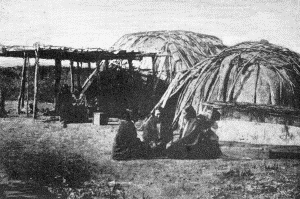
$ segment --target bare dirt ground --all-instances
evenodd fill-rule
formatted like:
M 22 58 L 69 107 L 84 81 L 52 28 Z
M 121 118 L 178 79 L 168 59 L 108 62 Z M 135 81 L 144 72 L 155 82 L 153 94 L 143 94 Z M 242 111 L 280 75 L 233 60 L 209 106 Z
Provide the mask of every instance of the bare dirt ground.
M 110 122 L 109 125 L 99 126 L 88 123 L 83 123 L 69 124 L 66 128 L 62 128 L 61 124 L 53 118 L 47 117 L 41 117 L 35 121 L 24 116 L 18 117 L 13 116 L 0 119 L 0 126 L 1 136 L 5 136 L 7 131 L 8 133 L 16 132 L 39 132 L 56 139 L 69 141 L 71 145 L 77 146 L 78 151 L 85 155 L 86 154 L 98 161 L 114 167 L 114 173 L 110 175 L 109 180 L 120 184 L 123 188 L 125 192 L 124 198 L 300 198 L 299 192 L 300 186 L 300 160 L 281 159 L 275 160 L 268 159 L 268 148 L 263 146 L 244 146 L 233 144 L 227 144 L 223 143 L 221 146 L 224 156 L 220 159 L 208 160 L 184 160 L 162 159 L 121 161 L 114 161 L 110 159 L 113 140 L 118 126 L 118 122 Z M 2 181 L 7 180 L 7 176 L 2 172 L 1 177 Z M 2 189 L 2 194 L 6 191 Z

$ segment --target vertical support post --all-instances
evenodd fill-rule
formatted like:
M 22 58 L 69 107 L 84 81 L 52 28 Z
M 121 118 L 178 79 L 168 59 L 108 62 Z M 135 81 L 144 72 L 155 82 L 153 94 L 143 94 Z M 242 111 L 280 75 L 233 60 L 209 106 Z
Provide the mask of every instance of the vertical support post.
M 152 56 L 152 79 L 153 89 L 151 99 L 151 106 L 153 106 L 156 102 L 156 89 L 158 78 L 156 76 L 157 71 L 155 65 L 156 60 L 156 56 Z
M 100 103 L 101 103 L 100 99 L 101 87 L 101 83 L 100 68 L 100 61 L 98 61 L 96 62 L 97 76 L 97 86 L 99 90 L 98 89 L 97 96 L 97 111 L 100 107 Z
M 29 107 L 29 77 L 30 73 L 29 70 L 30 68 L 29 57 L 27 57 L 27 89 L 26 104 L 26 114 L 27 118 L 29 115 L 29 109 L 28 111 Z
M 24 54 L 24 58 L 23 58 L 24 60 L 22 69 L 21 80 L 21 85 L 20 92 L 18 98 L 18 108 L 17 112 L 19 115 L 21 111 L 21 107 L 24 107 L 24 101 L 25 93 L 24 95 L 25 89 L 26 75 L 26 71 L 27 59 L 25 51 Z
M 80 92 L 81 90 L 81 85 L 80 78 L 80 74 L 81 70 L 80 69 L 79 62 L 77 62 L 77 66 L 76 70 L 77 74 L 77 88 Z
M 70 60 L 70 74 L 71 88 L 71 93 L 75 92 L 74 91 L 74 76 L 73 63 L 74 63 L 73 60 Z
M 256 74 L 257 72 L 256 76 L 255 85 L 254 94 L 254 98 L 253 102 L 256 103 L 257 99 L 257 88 L 259 79 L 260 67 L 260 66 L 257 62 L 256 67 L 257 67 Z M 281 81 L 280 82 L 281 84 Z
M 153 76 L 156 76 L 156 67 L 155 69 L 156 56 L 152 56 L 151 59 L 152 57 L 152 68 Z
M 92 63 L 88 62 L 88 68 L 91 69 L 91 64 Z
M 98 71 L 99 73 L 100 69 L 100 61 L 97 61 L 96 64 L 96 68 Z
M 54 103 L 55 111 L 57 114 L 58 108 L 58 103 L 59 103 L 58 101 L 59 89 L 61 77 L 62 68 L 61 67 L 61 60 L 57 58 L 55 60 L 55 76 L 54 93 Z
M 37 109 L 38 93 L 38 81 L 39 65 L 39 47 L 37 47 L 35 51 L 35 57 L 36 55 L 35 62 L 35 70 L 34 87 L 34 94 L 33 111 L 33 118 L 36 119 L 37 117 Z
M 109 66 L 109 60 L 107 58 L 105 61 L 105 65 L 103 70 L 107 70 Z
M 27 63 L 23 63 L 25 64 L 25 69 L 23 70 L 25 70 L 23 75 L 24 83 L 23 81 L 24 87 L 23 93 L 21 101 L 21 105 L 22 109 L 24 107 L 25 95 L 26 83 L 27 79 L 28 67 L 29 59 L 30 58 L 26 57 L 26 62 L 25 60 L 23 61 Z
M 132 59 L 128 59 L 129 69 L 131 71 L 133 71 Z

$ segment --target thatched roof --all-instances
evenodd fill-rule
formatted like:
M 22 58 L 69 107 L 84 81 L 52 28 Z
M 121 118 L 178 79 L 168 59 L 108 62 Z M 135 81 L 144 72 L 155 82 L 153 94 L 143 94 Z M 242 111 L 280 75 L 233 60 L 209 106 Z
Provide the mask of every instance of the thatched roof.
M 267 42 L 244 42 L 224 50 L 219 54 L 214 57 L 206 59 L 200 63 L 193 69 L 178 75 L 171 83 L 168 89 L 160 101 L 157 106 L 167 104 L 169 99 L 177 94 L 178 98 L 174 121 L 178 118 L 183 108 L 188 105 L 192 104 L 196 111 L 200 113 L 205 105 L 209 104 L 221 107 L 242 107 L 242 109 L 249 107 L 249 111 L 264 110 L 272 114 L 299 115 L 300 113 L 300 55 L 285 48 L 271 44 Z
M 160 53 L 156 58 L 154 67 L 157 72 L 167 76 L 161 78 L 167 78 L 167 80 L 171 80 L 177 72 L 186 70 L 192 67 L 197 63 L 206 58 L 217 54 L 226 47 L 218 37 L 196 33 L 188 31 L 176 30 L 178 31 L 160 31 L 140 32 L 131 34 L 127 34 L 120 38 L 112 47 L 112 49 L 117 50 L 136 51 L 148 53 Z M 146 63 L 141 67 L 152 69 L 152 63 Z

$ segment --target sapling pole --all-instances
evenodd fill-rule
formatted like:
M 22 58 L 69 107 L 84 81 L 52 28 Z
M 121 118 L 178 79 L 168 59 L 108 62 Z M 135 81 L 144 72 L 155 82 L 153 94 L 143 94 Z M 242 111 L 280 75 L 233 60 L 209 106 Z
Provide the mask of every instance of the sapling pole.
M 35 70 L 34 87 L 34 94 L 33 111 L 33 118 L 36 119 L 37 117 L 37 110 L 38 94 L 38 81 L 39 65 L 39 47 L 37 47 L 37 49 L 35 51 Z

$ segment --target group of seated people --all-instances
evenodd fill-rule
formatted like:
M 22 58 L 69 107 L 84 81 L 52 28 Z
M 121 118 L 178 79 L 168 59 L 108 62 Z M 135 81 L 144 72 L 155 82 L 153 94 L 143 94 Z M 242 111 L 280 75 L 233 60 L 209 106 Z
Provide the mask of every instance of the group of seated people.
M 142 142 L 138 137 L 136 128 L 134 124 L 132 111 L 128 110 L 123 114 L 123 119 L 121 122 L 113 144 L 112 159 L 117 160 L 121 160 L 144 159 L 161 157 L 165 158 L 184 159 L 206 159 L 217 158 L 222 155 L 218 142 L 218 137 L 214 132 L 213 128 L 218 120 L 220 119 L 220 113 L 214 109 L 210 110 L 207 115 L 201 115 L 197 116 L 196 112 L 192 106 L 189 106 L 182 111 L 183 123 L 182 127 L 179 128 L 179 139 L 175 141 L 172 140 L 168 143 L 166 139 L 164 139 L 160 129 L 160 115 L 162 110 L 160 107 L 154 111 L 151 117 L 147 120 L 143 126 L 143 131 Z

